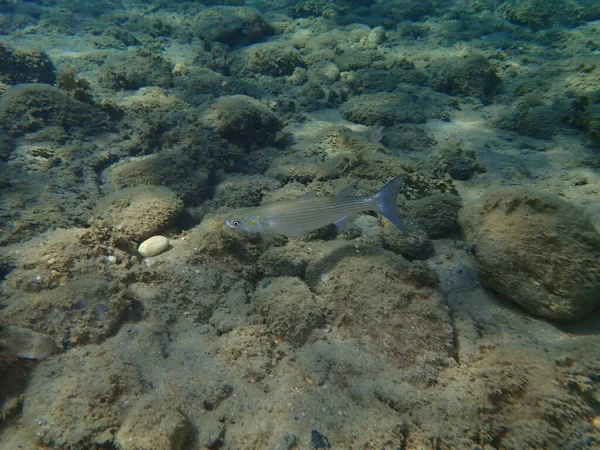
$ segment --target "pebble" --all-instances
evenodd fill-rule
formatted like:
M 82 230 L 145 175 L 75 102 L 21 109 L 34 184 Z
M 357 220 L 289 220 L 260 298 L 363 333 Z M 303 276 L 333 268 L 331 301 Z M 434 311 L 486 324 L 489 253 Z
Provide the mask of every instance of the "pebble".
M 167 238 L 163 236 L 154 236 L 139 244 L 138 251 L 142 257 L 151 257 L 156 256 L 162 253 L 169 248 L 169 242 Z
M 312 447 L 316 449 L 323 448 L 331 448 L 331 444 L 327 437 L 319 432 L 318 430 L 314 429 L 311 432 L 311 443 Z

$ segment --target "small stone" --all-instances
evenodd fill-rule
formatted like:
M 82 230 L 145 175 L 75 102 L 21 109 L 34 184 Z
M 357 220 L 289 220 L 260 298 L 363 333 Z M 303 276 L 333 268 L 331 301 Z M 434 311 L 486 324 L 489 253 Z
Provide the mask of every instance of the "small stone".
M 106 257 L 107 262 L 111 263 L 111 264 L 116 262 L 116 257 L 112 255 Z
M 314 429 L 311 432 L 311 443 L 312 447 L 316 449 L 323 448 L 331 448 L 331 444 L 327 437 L 319 432 L 318 430 Z
M 163 236 L 154 236 L 139 244 L 138 251 L 142 257 L 151 257 L 156 256 L 162 253 L 167 250 L 169 246 L 169 242 L 167 238 Z
M 368 39 L 369 43 L 375 44 L 378 45 L 382 44 L 386 39 L 386 33 L 383 27 L 376 27 L 369 32 Z

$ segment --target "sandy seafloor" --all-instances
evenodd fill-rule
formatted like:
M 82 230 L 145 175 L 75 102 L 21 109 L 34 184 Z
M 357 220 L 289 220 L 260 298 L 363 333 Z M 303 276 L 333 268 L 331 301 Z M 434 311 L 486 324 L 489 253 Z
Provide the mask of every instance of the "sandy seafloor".
M 0 294 L 0 449 L 503 449 L 600 449 L 600 3 L 591 0 L 439 1 L 215 1 L 60 0 L 4 1 L 0 1 L 0 273 L 3 279 Z M 373 193 L 398 174 L 406 177 L 397 203 L 409 232 L 404 236 L 376 213 L 359 216 L 348 230 L 338 232 L 333 226 L 296 238 L 242 234 L 223 225 L 232 209 L 314 194 L 331 195 L 350 185 L 359 196 Z M 169 250 L 143 259 L 137 245 L 155 234 L 169 238 Z

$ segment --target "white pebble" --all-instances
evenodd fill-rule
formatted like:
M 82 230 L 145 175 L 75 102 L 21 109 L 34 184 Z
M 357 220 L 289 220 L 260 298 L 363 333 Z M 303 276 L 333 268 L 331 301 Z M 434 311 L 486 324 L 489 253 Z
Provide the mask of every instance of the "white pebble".
M 116 261 L 116 257 L 112 255 L 110 255 L 106 257 L 106 260 L 110 263 L 115 263 Z
M 139 244 L 138 251 L 142 257 L 150 257 L 158 255 L 168 249 L 169 245 L 169 242 L 167 238 L 163 236 L 154 236 Z

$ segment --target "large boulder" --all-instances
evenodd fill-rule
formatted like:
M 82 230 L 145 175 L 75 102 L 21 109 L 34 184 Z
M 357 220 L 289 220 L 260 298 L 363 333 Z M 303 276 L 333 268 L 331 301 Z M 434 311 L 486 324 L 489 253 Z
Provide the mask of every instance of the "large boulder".
M 461 211 L 460 220 L 467 237 L 475 246 L 479 274 L 486 285 L 518 304 L 531 314 L 559 322 L 569 322 L 581 318 L 600 305 L 600 236 L 586 215 L 575 206 L 557 196 L 525 188 L 512 187 L 493 191 Z
M 7 84 L 30 83 L 34 83 L 38 82 L 43 83 L 54 84 L 56 80 L 56 68 L 46 53 L 40 50 L 35 49 L 13 48 L 0 41 L 0 81 Z
M 249 7 L 225 6 L 214 6 L 203 11 L 195 18 L 194 25 L 195 34 L 200 38 L 210 43 L 216 41 L 234 47 L 242 47 L 257 42 L 273 33 L 273 29 L 264 19 L 256 9 Z

